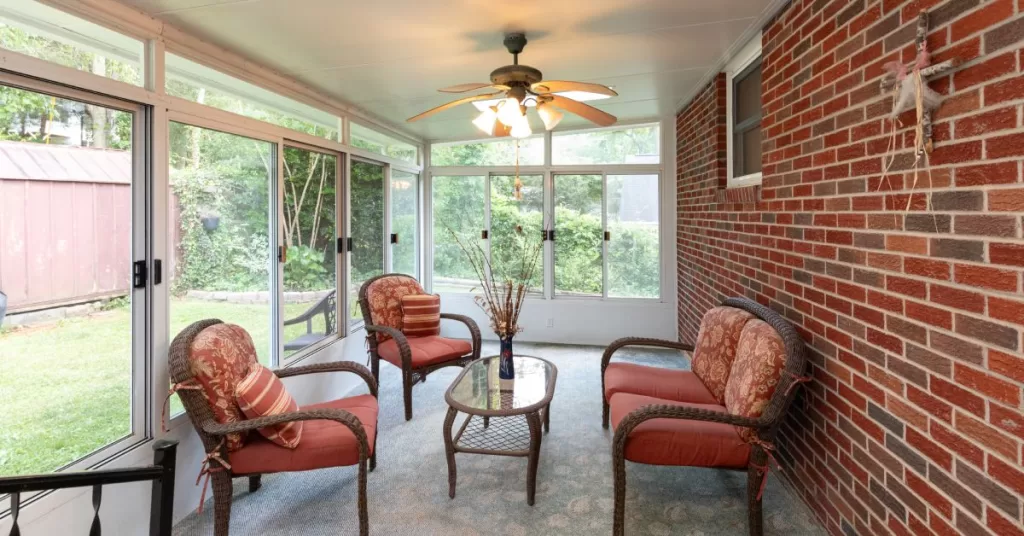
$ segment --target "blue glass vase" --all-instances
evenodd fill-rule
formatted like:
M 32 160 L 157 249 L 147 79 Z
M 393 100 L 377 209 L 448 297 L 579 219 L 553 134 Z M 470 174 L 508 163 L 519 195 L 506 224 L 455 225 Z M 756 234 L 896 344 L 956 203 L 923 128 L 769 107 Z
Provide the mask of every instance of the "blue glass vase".
M 510 336 L 500 338 L 499 376 L 503 380 L 510 380 L 515 378 L 514 369 L 512 341 L 514 339 Z

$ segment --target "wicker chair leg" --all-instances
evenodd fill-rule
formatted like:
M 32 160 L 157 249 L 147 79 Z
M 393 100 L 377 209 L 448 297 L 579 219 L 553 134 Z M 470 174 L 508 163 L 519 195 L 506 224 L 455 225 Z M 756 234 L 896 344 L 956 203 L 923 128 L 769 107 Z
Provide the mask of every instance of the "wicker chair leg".
M 211 478 L 212 480 L 214 507 L 214 536 L 229 536 L 230 520 L 232 496 L 232 479 L 229 473 L 222 471 L 214 473 Z
M 609 418 L 610 408 L 607 400 L 605 399 L 602 393 L 603 406 L 602 421 L 602 425 L 604 429 L 609 429 Z
M 411 420 L 413 415 L 412 392 L 412 382 L 411 373 L 403 371 L 403 383 L 404 399 L 405 417 L 406 421 Z
M 373 452 L 370 458 L 369 465 L 369 469 L 371 472 L 375 470 L 376 466 L 376 461 L 377 449 L 376 447 L 377 439 L 375 435 L 374 439 Z
M 367 462 L 366 458 L 362 458 L 359 464 L 358 487 L 358 500 L 360 536 L 368 536 L 369 532 L 368 522 L 367 499 Z
M 371 372 L 374 378 L 378 385 L 380 384 L 379 377 L 379 357 L 378 357 L 372 353 L 370 359 L 371 365 Z
M 763 523 L 762 500 L 758 497 L 761 492 L 761 484 L 764 477 L 763 466 L 765 468 L 766 456 L 760 448 L 754 447 L 748 469 L 748 518 L 749 532 L 750 536 L 763 536 Z
M 618 452 L 613 448 L 614 511 L 613 518 L 613 536 L 624 536 L 624 524 L 626 485 L 625 461 L 623 452 Z
M 249 492 L 253 493 L 261 488 L 261 475 L 253 475 L 248 477 L 249 483 Z

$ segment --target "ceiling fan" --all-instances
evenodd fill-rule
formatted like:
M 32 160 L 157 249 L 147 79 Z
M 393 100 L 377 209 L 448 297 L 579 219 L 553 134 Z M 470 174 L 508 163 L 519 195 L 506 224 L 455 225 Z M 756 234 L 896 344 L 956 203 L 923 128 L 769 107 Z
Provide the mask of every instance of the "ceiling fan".
M 476 101 L 497 100 L 496 104 L 483 108 L 481 115 L 472 122 L 488 135 L 524 138 L 532 134 L 526 114 L 528 107 L 535 107 L 547 130 L 553 129 L 563 118 L 562 110 L 573 113 L 601 126 L 609 126 L 618 121 L 616 117 L 568 96 L 583 93 L 599 95 L 603 98 L 618 96 L 615 91 L 604 85 L 582 82 L 550 80 L 544 80 L 539 70 L 529 66 L 519 64 L 518 57 L 528 43 L 524 33 L 512 33 L 505 36 L 503 44 L 514 57 L 513 64 L 501 67 L 491 72 L 491 83 L 466 83 L 437 90 L 446 93 L 463 93 L 488 88 L 499 91 L 466 97 L 444 104 L 410 118 L 407 122 L 414 122 L 451 108 Z

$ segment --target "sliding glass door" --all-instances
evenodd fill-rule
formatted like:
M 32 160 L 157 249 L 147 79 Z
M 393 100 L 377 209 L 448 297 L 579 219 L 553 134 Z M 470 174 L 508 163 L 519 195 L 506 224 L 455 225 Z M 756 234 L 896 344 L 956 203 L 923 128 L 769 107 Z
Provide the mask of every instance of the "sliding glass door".
M 358 303 L 358 292 L 363 282 L 375 276 L 383 274 L 385 266 L 384 252 L 385 238 L 385 165 L 372 162 L 353 159 L 350 166 L 349 213 L 350 236 L 352 244 L 350 256 L 349 318 L 352 323 L 361 321 L 362 316 Z
M 603 176 L 599 174 L 582 175 L 554 175 L 554 229 L 555 233 L 554 250 L 554 287 L 556 295 L 573 296 L 603 296 L 605 286 L 603 269 L 605 256 L 604 243 L 603 199 L 604 195 Z
M 88 467 L 146 435 L 146 317 L 148 290 L 147 230 L 144 111 L 141 106 L 0 74 L 0 209 L 0 309 L 0 373 L 0 477 Z
M 391 168 L 390 186 L 391 260 L 392 265 L 391 272 L 407 274 L 414 277 L 418 277 L 419 209 L 419 175 Z
M 285 146 L 283 154 L 283 201 L 280 226 L 281 241 L 283 249 L 283 294 L 279 304 L 283 326 L 283 357 L 287 357 L 311 346 L 337 333 L 338 227 L 338 198 L 337 192 L 339 160 L 338 155 L 289 146 Z

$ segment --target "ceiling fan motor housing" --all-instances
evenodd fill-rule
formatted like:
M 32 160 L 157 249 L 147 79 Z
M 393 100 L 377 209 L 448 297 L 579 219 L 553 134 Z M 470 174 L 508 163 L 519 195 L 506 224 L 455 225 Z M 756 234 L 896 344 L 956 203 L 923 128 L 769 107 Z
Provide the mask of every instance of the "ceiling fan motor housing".
M 540 70 L 524 65 L 507 65 L 494 70 L 490 75 L 491 83 L 498 85 L 505 85 L 510 87 L 521 86 L 529 86 L 544 79 Z

